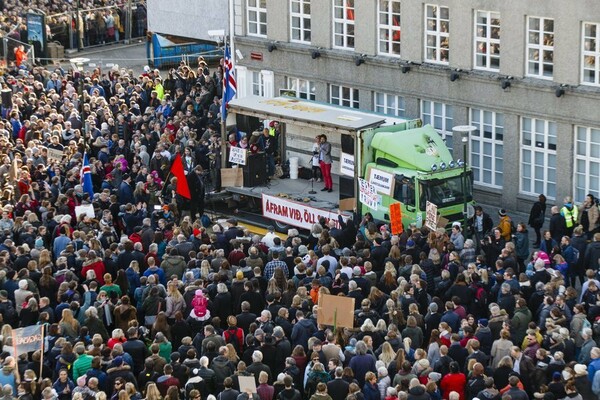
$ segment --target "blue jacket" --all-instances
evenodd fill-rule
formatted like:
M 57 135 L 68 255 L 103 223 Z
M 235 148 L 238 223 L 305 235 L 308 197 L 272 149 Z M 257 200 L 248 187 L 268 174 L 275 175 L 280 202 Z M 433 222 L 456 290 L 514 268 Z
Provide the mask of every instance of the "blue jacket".
M 125 204 L 132 203 L 133 205 L 134 201 L 133 190 L 129 184 L 123 181 L 120 185 L 119 187 L 118 194 L 118 199 L 120 204 Z
M 303 319 L 294 325 L 291 336 L 291 341 L 293 346 L 300 345 L 304 347 L 305 351 L 309 350 L 308 349 L 308 340 L 317 330 L 315 326 L 311 320 L 307 319 Z
M 452 311 L 446 311 L 442 316 L 440 322 L 445 322 L 452 328 L 452 332 L 458 332 L 459 328 L 460 321 L 460 317 L 455 313 Z
M 600 371 L 600 358 L 596 358 L 598 359 L 595 359 L 589 364 L 588 369 L 588 377 L 591 383 L 592 382 L 593 382 L 596 371 Z
M 366 383 L 363 388 L 362 392 L 364 395 L 364 400 L 381 400 L 380 397 L 380 393 L 377 386 L 369 383 Z

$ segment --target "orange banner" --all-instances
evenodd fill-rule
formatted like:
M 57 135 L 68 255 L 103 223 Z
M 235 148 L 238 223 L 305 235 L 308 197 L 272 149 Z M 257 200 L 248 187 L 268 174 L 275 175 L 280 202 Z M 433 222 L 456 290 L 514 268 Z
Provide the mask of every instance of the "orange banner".
M 400 234 L 403 232 L 402 217 L 401 207 L 401 203 L 392 203 L 389 208 L 390 212 L 391 232 L 394 236 Z

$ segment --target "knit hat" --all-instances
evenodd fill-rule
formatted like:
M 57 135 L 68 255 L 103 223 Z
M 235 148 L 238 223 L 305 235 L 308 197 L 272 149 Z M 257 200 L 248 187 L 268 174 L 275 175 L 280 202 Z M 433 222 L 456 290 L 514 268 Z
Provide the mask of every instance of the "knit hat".
M 488 325 L 488 319 L 483 318 L 478 320 L 478 324 L 484 327 L 487 327 Z
M 437 382 L 441 380 L 442 376 L 440 373 L 436 372 L 430 372 L 428 376 L 428 378 L 432 381 Z
M 504 209 L 499 209 L 498 211 L 498 215 L 501 216 L 501 217 L 506 216 L 506 210 Z
M 415 242 L 411 239 L 409 239 L 406 243 L 407 248 L 411 248 L 415 246 Z

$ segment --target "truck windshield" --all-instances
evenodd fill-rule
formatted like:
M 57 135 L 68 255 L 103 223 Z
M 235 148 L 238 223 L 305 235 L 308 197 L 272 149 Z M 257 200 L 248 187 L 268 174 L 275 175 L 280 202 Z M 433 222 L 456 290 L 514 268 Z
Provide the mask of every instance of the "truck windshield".
M 421 187 L 423 191 L 420 204 L 420 208 L 424 211 L 426 208 L 426 200 L 436 204 L 439 208 L 464 203 L 462 176 L 450 177 L 452 178 L 443 179 L 425 180 L 421 181 Z M 464 191 L 467 195 L 467 201 L 472 201 L 472 196 L 471 181 L 470 176 L 467 176 L 466 183 L 466 187 Z

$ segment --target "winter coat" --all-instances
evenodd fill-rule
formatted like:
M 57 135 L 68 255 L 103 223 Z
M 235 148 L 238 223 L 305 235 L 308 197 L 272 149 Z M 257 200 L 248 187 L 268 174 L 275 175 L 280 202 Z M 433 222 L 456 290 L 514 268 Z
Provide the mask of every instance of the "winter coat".
M 430 396 L 422 385 L 419 385 L 409 389 L 408 394 L 408 400 L 430 400 Z
M 450 392 L 455 391 L 459 394 L 461 400 L 465 400 L 465 394 L 466 376 L 462 373 L 455 373 L 457 374 L 450 373 L 443 377 L 440 383 L 440 387 L 442 391 L 443 397 L 444 400 L 447 400 Z
M 513 332 L 514 343 L 521 343 L 526 334 L 528 327 L 529 321 L 530 323 L 532 319 L 532 315 L 530 310 L 526 307 L 521 307 L 516 309 L 513 317 L 511 320 L 511 325 Z
M 172 275 L 176 275 L 181 280 L 186 267 L 185 259 L 181 256 L 177 255 L 178 256 L 165 255 L 160 265 L 164 272 L 168 281 Z
M 370 383 L 366 383 L 363 388 L 362 392 L 364 396 L 364 400 L 380 400 L 380 394 L 377 386 Z

